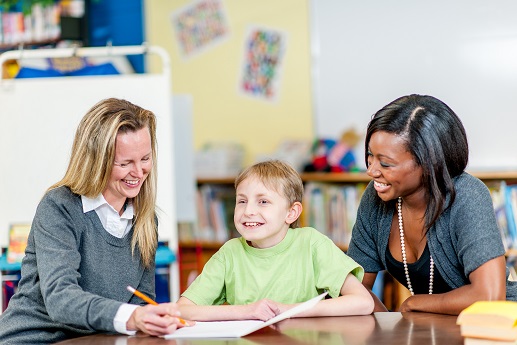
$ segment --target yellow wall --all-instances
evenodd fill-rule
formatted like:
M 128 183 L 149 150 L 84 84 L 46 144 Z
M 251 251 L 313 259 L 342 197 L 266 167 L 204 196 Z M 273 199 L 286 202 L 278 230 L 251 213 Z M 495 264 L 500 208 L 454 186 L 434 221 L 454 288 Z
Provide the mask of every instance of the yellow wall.
M 257 154 L 272 153 L 283 139 L 313 139 L 312 100 L 310 78 L 309 10 L 307 0 L 227 0 L 223 2 L 230 31 L 229 37 L 223 42 L 188 60 L 182 58 L 172 27 L 171 13 L 192 2 L 180 0 L 146 0 L 145 4 L 147 41 L 151 45 L 163 46 L 170 53 L 172 72 L 172 88 L 174 94 L 191 94 L 194 100 L 193 111 L 194 145 L 196 149 L 205 143 L 211 141 L 231 141 L 243 144 L 246 150 L 246 164 L 252 164 Z M 287 43 L 281 70 L 278 99 L 273 103 L 238 95 L 238 81 L 243 62 L 244 43 L 249 25 L 255 25 L 285 32 L 287 36 Z M 155 71 L 158 66 L 150 60 L 149 71 Z

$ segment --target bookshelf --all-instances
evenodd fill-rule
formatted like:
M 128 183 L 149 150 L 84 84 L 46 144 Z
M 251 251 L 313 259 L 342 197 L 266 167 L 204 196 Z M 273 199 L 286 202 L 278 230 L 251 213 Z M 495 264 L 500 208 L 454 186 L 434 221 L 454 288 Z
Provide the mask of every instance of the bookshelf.
M 87 7 L 85 0 L 64 1 L 56 0 L 41 0 L 21 1 L 16 1 L 4 2 L 0 6 L 0 51 L 16 49 L 22 46 L 25 48 L 31 48 L 49 45 L 54 45 L 61 40 L 72 40 L 78 42 L 84 46 L 88 45 Z
M 210 257 L 217 251 L 224 241 L 209 241 L 196 237 L 196 230 L 191 226 L 183 232 L 180 226 L 178 255 L 180 270 L 180 287 L 181 293 L 185 290 L 188 284 L 203 267 Z M 305 197 L 309 193 L 313 185 L 332 188 L 337 187 L 349 188 L 358 187 L 360 191 L 371 179 L 365 172 L 359 173 L 302 173 L 301 177 L 306 187 Z M 384 287 L 383 291 L 385 304 L 394 309 L 409 296 L 409 292 L 400 284 L 386 275 L 383 283 Z M 508 185 L 517 184 L 517 171 L 483 171 L 479 172 L 469 171 L 472 175 L 478 177 L 490 187 L 503 181 Z M 212 186 L 225 189 L 230 193 L 234 193 L 234 176 L 213 178 L 203 178 L 197 180 L 198 191 L 206 186 Z M 307 214 L 311 207 L 304 199 L 304 212 L 302 216 L 302 226 L 310 225 Z M 517 256 L 517 249 L 508 249 L 507 257 Z M 348 249 L 347 245 L 343 243 L 335 243 L 344 250 Z M 233 223 L 233 219 L 226 220 Z M 183 235 L 188 232 L 188 237 Z M 358 194 L 359 199 L 362 194 Z

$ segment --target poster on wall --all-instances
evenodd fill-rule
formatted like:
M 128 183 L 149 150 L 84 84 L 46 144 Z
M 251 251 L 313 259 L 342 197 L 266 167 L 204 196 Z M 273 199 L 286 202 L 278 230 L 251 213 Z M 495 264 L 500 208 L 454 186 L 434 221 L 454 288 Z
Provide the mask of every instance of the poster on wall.
M 282 58 L 285 52 L 286 42 L 286 34 L 281 31 L 258 27 L 251 27 L 246 37 L 244 54 L 239 85 L 239 90 L 241 94 L 268 101 L 275 101 L 278 97 L 279 84 Z
M 219 43 L 228 37 L 229 29 L 221 0 L 201 0 L 192 2 L 176 11 L 172 13 L 172 23 L 180 50 L 183 58 L 190 58 L 203 52 Z

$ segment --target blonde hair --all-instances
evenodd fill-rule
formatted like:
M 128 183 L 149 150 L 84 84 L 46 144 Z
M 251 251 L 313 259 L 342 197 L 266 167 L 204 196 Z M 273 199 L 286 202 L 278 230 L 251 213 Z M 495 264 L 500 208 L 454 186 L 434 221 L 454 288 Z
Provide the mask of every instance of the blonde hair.
M 145 267 L 150 267 L 154 260 L 154 255 L 157 244 L 157 223 L 155 217 L 156 193 L 157 176 L 156 171 L 156 119 L 153 113 L 125 100 L 110 98 L 101 101 L 94 105 L 82 119 L 77 129 L 74 140 L 69 164 L 63 179 L 53 185 L 48 190 L 66 185 L 74 193 L 88 197 L 94 198 L 101 194 L 106 188 L 113 168 L 116 138 L 119 133 L 134 132 L 148 127 L 151 139 L 152 157 L 153 167 L 144 182 L 138 195 L 132 200 L 135 216 L 133 223 L 134 232 L 131 242 L 133 254 L 137 246 L 140 252 L 141 259 Z
M 266 187 L 274 190 L 286 198 L 291 207 L 296 202 L 302 202 L 304 187 L 300 176 L 296 170 L 286 163 L 279 160 L 270 160 L 257 163 L 243 170 L 237 177 L 234 184 L 235 189 L 246 179 L 252 177 L 258 178 Z M 290 225 L 291 228 L 295 228 L 299 227 L 299 218 Z

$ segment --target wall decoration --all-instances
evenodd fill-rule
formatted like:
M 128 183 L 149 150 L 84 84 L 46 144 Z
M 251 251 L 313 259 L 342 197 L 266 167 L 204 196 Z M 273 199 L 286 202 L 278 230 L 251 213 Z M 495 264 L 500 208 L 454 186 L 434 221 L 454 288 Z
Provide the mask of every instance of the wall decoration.
M 270 101 L 276 100 L 278 95 L 278 87 L 281 68 L 281 62 L 285 51 L 286 41 L 286 35 L 280 31 L 256 27 L 249 29 L 245 44 L 244 58 L 239 88 L 242 93 L 246 95 Z
M 225 14 L 224 14 L 222 2 L 219 0 L 203 0 L 193 2 L 182 8 L 176 11 L 172 15 L 172 23 L 183 58 L 188 58 L 198 54 L 210 47 L 212 47 L 227 37 L 229 31 Z

